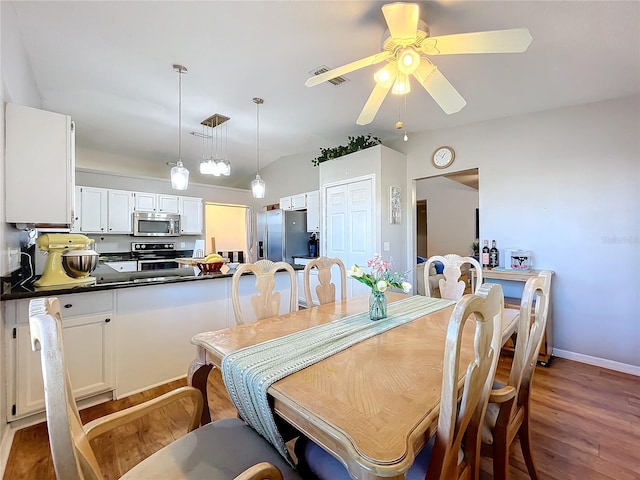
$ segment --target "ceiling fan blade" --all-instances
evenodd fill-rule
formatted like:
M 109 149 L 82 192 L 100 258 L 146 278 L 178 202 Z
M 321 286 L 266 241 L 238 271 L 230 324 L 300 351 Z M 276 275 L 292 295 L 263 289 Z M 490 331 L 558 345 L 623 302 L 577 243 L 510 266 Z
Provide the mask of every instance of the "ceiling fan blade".
M 370 65 L 376 64 L 391 58 L 391 55 L 387 52 L 382 52 L 350 63 L 309 78 L 305 83 L 306 87 L 311 87 L 340 76 Z
M 419 82 L 438 104 L 446 114 L 451 114 L 460 111 L 466 104 L 465 100 L 437 68 L 429 62 L 423 60 L 413 74 Z
M 389 29 L 390 33 L 396 44 L 403 45 L 408 45 L 414 43 L 416 39 L 419 17 L 419 7 L 417 4 L 401 3 L 391 3 L 383 6 L 382 11 Z
M 377 83 L 361 112 L 356 123 L 359 125 L 366 125 L 372 122 L 386 96 L 390 90 L 390 86 L 381 86 Z
M 526 51 L 532 40 L 529 30 L 525 28 L 512 29 L 449 35 L 426 38 L 420 47 L 421 52 L 430 55 L 466 54 L 485 53 L 520 53 Z

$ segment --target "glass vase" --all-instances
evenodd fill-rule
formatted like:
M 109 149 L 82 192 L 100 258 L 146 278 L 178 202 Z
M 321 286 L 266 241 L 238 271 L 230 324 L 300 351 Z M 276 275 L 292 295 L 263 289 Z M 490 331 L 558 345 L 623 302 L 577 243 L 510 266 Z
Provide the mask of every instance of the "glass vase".
M 387 302 L 385 294 L 382 292 L 376 291 L 372 291 L 369 300 L 369 316 L 372 321 L 376 321 L 387 317 Z

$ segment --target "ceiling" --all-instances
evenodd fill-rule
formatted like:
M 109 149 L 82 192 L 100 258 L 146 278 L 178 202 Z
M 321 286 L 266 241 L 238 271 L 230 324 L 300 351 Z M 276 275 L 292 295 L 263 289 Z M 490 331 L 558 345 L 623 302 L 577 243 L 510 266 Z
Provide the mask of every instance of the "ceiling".
M 309 162 L 321 148 L 346 144 L 349 136 L 371 133 L 386 141 L 401 137 L 394 124 L 402 118 L 411 138 L 412 133 L 640 93 L 640 2 L 634 1 L 432 1 L 420 2 L 421 18 L 427 22 L 432 36 L 527 26 L 534 40 L 526 53 L 515 54 L 432 56 L 432 60 L 468 102 L 461 112 L 447 116 L 416 83 L 406 99 L 389 95 L 371 125 L 357 126 L 357 118 L 373 87 L 374 65 L 346 75 L 348 81 L 337 87 L 326 83 L 308 89 L 303 82 L 321 65 L 333 68 L 379 52 L 386 25 L 380 8 L 385 2 L 359 1 L 299 1 L 211 1 L 13 2 L 20 32 L 45 108 L 71 115 L 77 126 L 76 146 L 140 159 L 140 163 L 152 161 L 160 176 L 170 168 L 165 164 L 178 158 L 178 75 L 171 66 L 176 62 L 189 68 L 182 82 L 182 159 L 191 172 L 191 181 L 246 188 L 256 169 L 256 107 L 251 98 L 262 97 L 265 103 L 260 107 L 260 167 L 281 157 L 306 153 Z M 228 117 L 228 154 L 233 168 L 231 177 L 200 177 L 197 168 L 203 152 L 202 140 L 188 133 L 201 130 L 200 122 L 216 112 Z M 136 171 L 136 161 L 126 167 Z

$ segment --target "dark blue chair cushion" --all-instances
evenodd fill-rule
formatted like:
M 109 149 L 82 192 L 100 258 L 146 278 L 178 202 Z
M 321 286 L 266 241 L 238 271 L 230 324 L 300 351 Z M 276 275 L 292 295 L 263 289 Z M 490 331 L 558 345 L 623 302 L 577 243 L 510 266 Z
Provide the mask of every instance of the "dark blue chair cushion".
M 301 437 L 296 441 L 295 450 L 298 461 L 298 471 L 305 480 L 351 480 L 349 473 L 342 463 L 315 443 L 305 437 Z M 425 479 L 428 466 L 435 441 L 435 434 L 416 457 L 413 464 L 409 470 L 406 477 L 407 480 L 423 480 Z
M 419 256 L 417 256 L 417 264 L 423 263 L 426 262 L 427 259 L 423 257 Z
M 438 261 L 434 261 L 433 264 L 436 270 L 436 274 L 442 274 L 444 269 L 444 265 L 442 262 Z

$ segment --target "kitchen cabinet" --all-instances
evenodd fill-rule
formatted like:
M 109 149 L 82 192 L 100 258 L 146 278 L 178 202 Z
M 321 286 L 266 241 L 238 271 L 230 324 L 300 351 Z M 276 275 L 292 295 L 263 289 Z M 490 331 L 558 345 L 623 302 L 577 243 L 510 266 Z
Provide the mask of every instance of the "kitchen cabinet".
M 62 313 L 62 323 L 65 357 L 75 398 L 79 399 L 110 391 L 115 388 L 114 375 L 114 312 L 113 291 L 64 295 L 59 296 Z M 28 316 L 29 300 L 7 301 L 5 322 L 7 330 L 7 372 L 9 397 L 7 419 L 12 421 L 44 410 L 44 391 L 41 370 L 40 352 L 31 350 Z
M 103 233 L 107 232 L 108 224 L 107 220 L 108 212 L 108 190 L 103 188 L 87 187 L 82 186 L 77 188 L 78 194 L 80 198 L 79 213 L 79 232 L 84 233 Z
M 299 194 L 286 197 L 282 197 L 280 200 L 280 208 L 284 210 L 301 210 L 306 208 L 306 193 L 301 193 L 303 194 Z
M 203 202 L 201 198 L 189 197 L 181 197 L 179 199 L 179 208 L 181 234 L 188 235 L 201 235 L 203 230 Z
M 134 207 L 135 211 L 141 211 L 161 213 L 179 213 L 179 197 L 174 195 L 159 194 L 143 192 L 134 192 Z
M 108 233 L 117 234 L 129 234 L 133 233 L 132 217 L 133 209 L 133 193 L 128 191 L 108 189 L 108 211 L 107 213 Z
M 307 232 L 320 232 L 320 221 L 321 217 L 320 212 L 320 204 L 319 191 L 314 191 L 306 193 L 307 224 Z
M 75 172 L 75 128 L 70 116 L 9 103 L 6 107 L 5 144 L 5 210 L 6 222 L 42 225 L 53 225 L 70 226 L 74 220 Z
M 76 218 L 71 231 L 82 233 L 132 234 L 133 193 L 128 191 L 116 190 L 93 187 L 82 187 L 76 187 L 76 194 L 79 198 Z
M 133 272 L 137 271 L 137 261 L 118 261 L 116 262 L 105 262 L 105 266 L 106 265 L 115 270 L 119 272 Z

